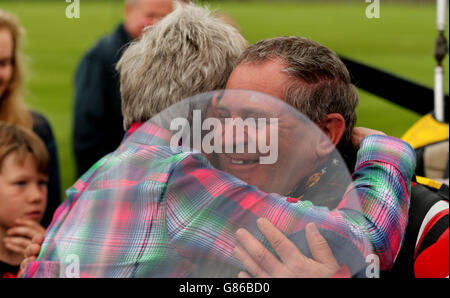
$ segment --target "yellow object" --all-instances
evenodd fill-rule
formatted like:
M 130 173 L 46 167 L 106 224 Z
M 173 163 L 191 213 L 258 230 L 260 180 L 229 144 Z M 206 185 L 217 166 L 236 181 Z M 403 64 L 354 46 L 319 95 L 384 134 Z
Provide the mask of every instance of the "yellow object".
M 435 180 L 424 177 L 418 176 L 416 176 L 416 181 L 421 184 L 424 185 L 437 189 L 440 189 L 442 185 L 443 184 Z
M 432 117 L 431 114 L 427 114 L 418 121 L 403 135 L 401 139 L 407 142 L 415 149 L 419 148 L 423 146 L 445 140 L 449 138 L 449 124 L 439 122 Z

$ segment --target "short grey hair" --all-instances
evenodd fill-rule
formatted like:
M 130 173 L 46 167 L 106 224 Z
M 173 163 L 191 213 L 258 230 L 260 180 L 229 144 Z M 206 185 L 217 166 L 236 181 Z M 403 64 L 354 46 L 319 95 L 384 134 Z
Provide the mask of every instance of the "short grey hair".
M 346 128 L 343 138 L 343 142 L 348 143 L 351 139 L 351 134 L 356 121 L 356 108 L 359 98 L 356 89 L 351 83 L 351 77 L 345 65 L 340 59 L 337 54 L 328 48 L 318 43 L 303 37 L 292 36 L 288 37 L 279 37 L 263 40 L 249 47 L 239 59 L 238 63 L 253 64 L 259 64 L 271 60 L 277 60 L 286 66 L 283 71 L 287 73 L 292 80 L 285 85 L 284 100 L 307 116 L 315 123 L 320 123 L 329 113 L 340 113 L 345 120 Z
M 246 41 L 236 29 L 213 16 L 208 9 L 191 4 L 177 5 L 175 10 L 165 17 L 161 21 L 145 30 L 140 40 L 132 43 L 127 49 L 119 61 L 117 67 L 120 73 L 120 78 L 122 102 L 122 111 L 124 119 L 124 128 L 128 129 L 133 122 L 143 122 L 175 103 L 187 97 L 200 93 L 224 88 L 228 77 L 236 64 L 238 58 L 247 45 Z

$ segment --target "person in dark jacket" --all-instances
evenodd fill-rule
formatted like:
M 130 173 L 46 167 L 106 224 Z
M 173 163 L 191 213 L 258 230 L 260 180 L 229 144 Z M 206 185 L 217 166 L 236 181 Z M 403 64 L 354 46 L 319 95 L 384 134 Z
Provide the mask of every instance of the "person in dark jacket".
M 138 38 L 144 28 L 154 24 L 173 10 L 173 0 L 126 0 L 124 10 L 124 23 L 118 25 L 112 33 L 100 39 L 94 47 L 88 51 L 79 64 L 75 77 L 75 92 L 73 138 L 73 149 L 75 156 L 77 178 L 85 172 L 98 160 L 105 155 L 115 150 L 122 140 L 124 133 L 120 94 L 119 79 L 115 66 L 124 50 L 132 40 Z

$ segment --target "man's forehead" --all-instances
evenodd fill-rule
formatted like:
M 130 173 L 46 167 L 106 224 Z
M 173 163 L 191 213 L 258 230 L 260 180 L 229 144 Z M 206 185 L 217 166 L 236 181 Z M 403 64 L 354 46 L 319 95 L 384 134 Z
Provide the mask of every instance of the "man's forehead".
M 284 90 L 290 79 L 288 75 L 283 70 L 286 66 L 279 61 L 275 60 L 270 60 L 260 63 L 240 63 L 232 72 L 228 80 L 226 88 L 229 89 L 243 89 L 257 91 L 276 97 L 276 98 L 284 100 Z
M 281 104 L 276 104 L 277 99 L 271 100 L 268 97 L 261 94 L 237 94 L 233 92 L 232 94 L 226 93 L 216 106 L 216 110 L 224 110 L 232 113 L 237 112 L 244 117 L 251 117 L 260 118 L 273 117 L 278 116 L 279 112 L 281 108 Z
M 291 119 L 300 119 L 303 123 L 305 120 L 304 118 L 299 112 L 283 101 L 270 95 L 264 94 L 259 92 L 255 92 L 242 90 L 230 90 L 225 91 L 215 107 L 216 110 L 219 111 L 244 118 L 277 118 L 282 117 L 281 121 Z

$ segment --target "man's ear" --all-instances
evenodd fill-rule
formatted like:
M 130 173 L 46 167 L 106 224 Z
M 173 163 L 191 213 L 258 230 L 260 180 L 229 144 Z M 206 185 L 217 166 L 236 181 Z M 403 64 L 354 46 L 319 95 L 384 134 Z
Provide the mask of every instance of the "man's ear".
M 326 116 L 319 124 L 319 126 L 324 134 L 329 138 L 324 138 L 320 140 L 317 150 L 318 155 L 323 157 L 331 153 L 340 141 L 345 131 L 346 126 L 345 121 L 342 115 L 337 113 L 331 113 Z

